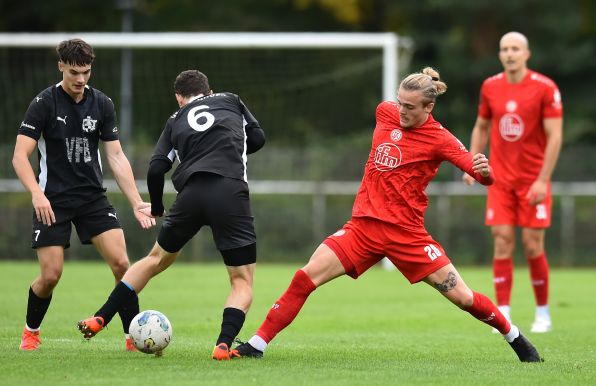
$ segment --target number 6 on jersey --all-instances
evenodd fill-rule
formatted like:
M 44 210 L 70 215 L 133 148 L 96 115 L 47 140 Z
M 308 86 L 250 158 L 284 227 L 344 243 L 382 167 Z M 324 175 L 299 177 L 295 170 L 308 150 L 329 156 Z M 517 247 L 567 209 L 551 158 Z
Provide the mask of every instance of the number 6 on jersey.
M 205 131 L 211 127 L 215 121 L 215 117 L 211 113 L 204 111 L 197 114 L 197 111 L 204 109 L 208 109 L 210 107 L 205 105 L 201 105 L 193 108 L 188 112 L 187 116 L 187 120 L 190 127 L 196 131 L 200 132 Z M 203 123 L 199 123 L 198 120 L 205 117 L 206 121 Z

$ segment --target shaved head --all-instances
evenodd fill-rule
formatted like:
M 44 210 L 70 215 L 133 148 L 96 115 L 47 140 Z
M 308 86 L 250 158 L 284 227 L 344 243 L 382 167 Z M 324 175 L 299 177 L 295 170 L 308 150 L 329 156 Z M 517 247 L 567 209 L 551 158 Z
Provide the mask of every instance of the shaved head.
M 501 46 L 506 42 L 515 41 L 522 44 L 524 48 L 529 50 L 529 45 L 528 40 L 524 34 L 517 32 L 513 31 L 507 33 L 503 35 L 500 41 L 500 46 Z

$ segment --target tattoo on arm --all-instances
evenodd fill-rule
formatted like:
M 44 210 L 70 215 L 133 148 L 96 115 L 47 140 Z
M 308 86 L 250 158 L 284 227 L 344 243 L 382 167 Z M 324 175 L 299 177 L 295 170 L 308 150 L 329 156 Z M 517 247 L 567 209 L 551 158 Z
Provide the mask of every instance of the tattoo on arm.
M 441 292 L 447 292 L 450 290 L 455 288 L 457 284 L 457 278 L 455 274 L 455 273 L 450 271 L 448 274 L 446 279 L 441 283 L 434 283 L 435 288 L 439 290 Z

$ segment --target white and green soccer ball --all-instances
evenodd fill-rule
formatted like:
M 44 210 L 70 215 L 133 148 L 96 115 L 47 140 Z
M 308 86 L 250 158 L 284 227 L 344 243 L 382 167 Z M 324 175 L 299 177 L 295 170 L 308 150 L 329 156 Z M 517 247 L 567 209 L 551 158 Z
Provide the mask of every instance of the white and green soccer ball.
M 135 316 L 131 322 L 129 329 L 129 333 L 135 346 L 141 352 L 150 354 L 163 351 L 168 345 L 172 338 L 172 325 L 166 316 L 161 312 L 153 310 L 140 311 L 141 312 Z

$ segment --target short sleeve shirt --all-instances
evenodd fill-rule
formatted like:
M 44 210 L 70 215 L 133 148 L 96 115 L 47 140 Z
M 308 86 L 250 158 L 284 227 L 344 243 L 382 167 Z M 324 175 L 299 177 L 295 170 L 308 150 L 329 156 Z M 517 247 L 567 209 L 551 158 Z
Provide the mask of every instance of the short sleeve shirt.
M 85 87 L 83 99 L 77 104 L 63 89 L 60 84 L 45 89 L 32 100 L 29 106 L 17 134 L 28 136 L 38 142 L 39 171 L 37 178 L 41 189 L 53 206 L 76 207 L 96 198 L 104 193 L 101 159 L 98 146 L 99 140 L 108 141 L 118 140 L 118 132 L 115 109 L 111 99 L 100 91 L 90 87 Z
M 527 75 L 521 82 L 513 84 L 508 82 L 504 73 L 500 73 L 485 80 L 481 88 L 478 116 L 491 120 L 490 149 L 490 161 L 495 173 L 496 183 L 503 184 L 513 187 L 526 185 L 533 182 L 540 172 L 544 161 L 544 154 L 547 140 L 542 119 L 563 117 L 563 109 L 560 92 L 556 84 L 550 79 L 539 73 L 529 70 Z
M 176 190 L 180 191 L 184 186 L 191 175 L 198 172 L 208 172 L 247 182 L 247 140 L 246 127 L 260 127 L 257 121 L 237 94 L 222 92 L 195 98 L 169 118 L 155 148 L 152 160 L 157 159 L 167 160 L 172 164 L 176 157 L 180 162 L 172 176 L 172 181 Z

